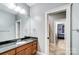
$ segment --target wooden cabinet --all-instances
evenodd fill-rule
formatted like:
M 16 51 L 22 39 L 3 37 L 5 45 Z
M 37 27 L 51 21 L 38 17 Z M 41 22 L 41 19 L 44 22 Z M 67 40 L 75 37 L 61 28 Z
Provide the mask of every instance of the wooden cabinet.
M 26 44 L 17 48 L 16 49 L 16 53 L 26 49 L 30 47 L 31 45 L 32 47 L 32 43 L 27 43 L 29 44 Z
M 17 48 L 16 49 L 16 53 L 17 53 L 27 48 L 26 47 L 24 44 L 23 46 L 21 46 Z
M 36 54 L 37 50 L 37 41 L 33 41 L 33 42 L 26 44 L 17 48 L 16 49 L 16 55 L 32 55 Z
M 3 53 L 0 55 L 31 55 L 36 54 L 37 50 L 37 41 L 34 41 L 29 43 L 16 48 Z
M 37 51 L 35 46 L 34 48 L 33 46 L 32 54 L 36 54 L 36 50 Z
M 32 53 L 32 46 L 31 46 L 26 49 L 25 50 L 25 55 L 31 55 Z
M 29 55 L 33 52 L 31 51 L 32 49 L 32 42 L 27 44 L 26 44 L 17 48 L 16 49 L 16 55 L 17 53 L 20 54 L 18 53 L 19 51 L 21 55 L 21 51 L 25 51 L 22 53 L 25 55 Z
M 21 50 L 23 51 L 19 51 L 18 53 L 15 54 L 18 55 L 25 55 L 25 50 Z
M 2 55 L 15 55 L 15 49 L 11 49 L 13 50 L 10 50 L 1 54 Z
M 37 41 L 33 42 L 32 50 L 32 54 L 36 54 L 37 48 L 37 42 L 35 42 Z

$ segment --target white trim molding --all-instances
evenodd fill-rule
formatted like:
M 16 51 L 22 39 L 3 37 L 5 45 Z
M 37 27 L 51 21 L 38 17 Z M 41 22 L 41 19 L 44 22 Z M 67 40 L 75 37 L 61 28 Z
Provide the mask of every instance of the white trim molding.
M 71 4 L 66 4 L 66 5 L 54 8 L 55 9 L 50 10 L 45 13 L 45 53 L 49 54 L 49 43 L 47 38 L 48 36 L 47 27 L 48 29 L 47 24 L 48 20 L 47 22 L 48 18 L 48 14 L 52 13 L 56 13 L 64 11 L 66 11 L 66 23 L 65 30 L 66 32 L 65 33 L 66 45 L 66 53 L 64 54 L 70 55 L 71 54 L 70 50 L 71 52 L 71 47 L 70 43 L 71 37 Z
M 37 55 L 48 55 L 42 52 L 37 51 Z

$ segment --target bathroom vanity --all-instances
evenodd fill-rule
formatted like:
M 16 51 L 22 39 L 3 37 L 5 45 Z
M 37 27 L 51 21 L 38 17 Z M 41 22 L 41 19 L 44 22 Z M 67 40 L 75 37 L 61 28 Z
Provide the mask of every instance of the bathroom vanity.
M 14 42 L 9 44 L 11 45 L 8 44 L 7 46 L 7 43 L 5 47 L 4 45 L 1 49 L 0 47 L 0 55 L 33 55 L 37 53 L 37 42 L 38 44 L 37 39 L 32 38 L 28 38 L 30 39 L 23 40 L 19 42 Z

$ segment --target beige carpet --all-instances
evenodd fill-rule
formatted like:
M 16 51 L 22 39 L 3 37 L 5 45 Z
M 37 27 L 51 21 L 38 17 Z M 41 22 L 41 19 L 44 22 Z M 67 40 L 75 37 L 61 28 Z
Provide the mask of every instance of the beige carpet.
M 65 55 L 65 40 L 60 40 L 62 39 L 58 40 L 57 44 L 50 43 L 49 46 L 49 54 L 52 55 Z

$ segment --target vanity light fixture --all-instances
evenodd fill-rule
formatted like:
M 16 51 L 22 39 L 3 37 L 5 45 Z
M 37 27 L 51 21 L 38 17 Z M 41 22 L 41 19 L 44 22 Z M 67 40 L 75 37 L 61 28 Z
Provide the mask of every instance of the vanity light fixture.
M 8 8 L 13 10 L 21 14 L 25 14 L 26 13 L 25 9 L 24 9 L 19 6 L 17 6 L 13 3 L 4 3 L 4 5 L 8 7 Z
M 25 14 L 26 13 L 25 9 L 23 9 L 19 6 L 18 6 L 14 9 L 17 13 L 18 12 L 21 14 Z
M 17 6 L 13 3 L 4 3 L 4 5 L 8 7 L 10 9 L 15 9 L 16 7 Z
M 22 14 L 25 14 L 26 13 L 25 9 L 23 9 L 19 12 Z
M 21 11 L 21 9 L 18 5 L 15 9 L 14 7 L 14 11 L 19 12 Z

